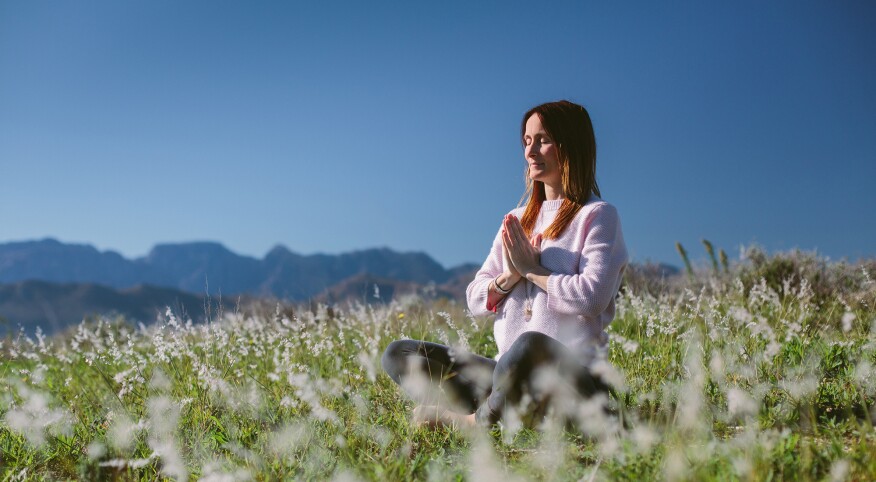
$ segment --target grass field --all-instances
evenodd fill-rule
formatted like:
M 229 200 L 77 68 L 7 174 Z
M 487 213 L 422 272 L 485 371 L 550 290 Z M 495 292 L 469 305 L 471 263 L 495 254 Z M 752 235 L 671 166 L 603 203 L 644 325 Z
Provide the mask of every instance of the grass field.
M 770 257 L 756 252 L 728 271 L 703 269 L 691 276 L 662 281 L 631 272 L 617 303 L 617 315 L 610 327 L 609 359 L 618 388 L 612 416 L 583 406 L 578 426 L 563 425 L 549 417 L 537 431 L 508 425 L 491 430 L 427 429 L 410 424 L 411 404 L 380 368 L 380 353 L 390 341 L 404 337 L 456 344 L 488 357 L 496 354 L 489 319 L 468 318 L 462 302 L 426 302 L 413 296 L 387 305 L 229 310 L 207 324 L 192 324 L 170 313 L 156 326 L 130 326 L 122 320 L 93 320 L 52 338 L 20 336 L 2 341 L 0 379 L 0 480 L 190 480 L 405 480 L 876 480 L 876 434 L 873 430 L 876 385 L 876 291 L 874 263 L 831 263 L 800 252 Z

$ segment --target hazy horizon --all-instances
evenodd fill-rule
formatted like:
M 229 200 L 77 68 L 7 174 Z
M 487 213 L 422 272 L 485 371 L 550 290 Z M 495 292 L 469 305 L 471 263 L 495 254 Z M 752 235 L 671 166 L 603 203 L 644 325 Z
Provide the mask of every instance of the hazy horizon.
M 367 246 L 338 251 L 322 251 L 304 252 L 293 249 L 289 246 L 282 243 L 276 243 L 262 253 L 248 253 L 237 250 L 223 242 L 217 240 L 197 239 L 182 241 L 162 241 L 154 243 L 149 249 L 142 253 L 136 254 L 126 253 L 112 247 L 103 247 L 93 243 L 82 241 L 67 241 L 50 236 L 40 238 L 9 240 L 0 241 L 0 245 L 11 243 L 52 240 L 68 245 L 83 245 L 93 247 L 100 252 L 114 252 L 129 260 L 134 260 L 146 257 L 150 254 L 151 250 L 160 245 L 180 245 L 205 243 L 221 245 L 236 255 L 252 258 L 260 260 L 265 258 L 270 251 L 278 247 L 283 247 L 296 254 L 304 256 L 323 255 L 338 255 L 377 249 L 389 249 L 399 253 L 424 253 L 447 269 L 469 264 L 481 265 L 483 260 L 472 260 L 449 264 L 437 259 L 433 254 L 421 249 L 415 249 L 403 250 L 384 245 Z M 709 268 L 710 262 L 704 247 L 700 241 L 691 245 L 684 245 L 688 255 L 694 266 Z M 834 261 L 846 260 L 852 262 L 874 258 L 874 256 L 833 258 L 815 250 L 808 250 L 797 248 L 792 248 L 787 250 L 777 251 L 766 250 L 769 254 L 787 253 L 798 250 L 809 253 L 815 252 L 818 256 Z M 760 245 L 752 244 L 737 247 L 734 251 L 721 247 L 715 247 L 716 251 L 721 248 L 726 252 L 731 263 L 742 261 L 744 250 L 753 247 L 767 249 Z M 676 255 L 676 260 L 666 260 L 636 259 L 630 261 L 639 264 L 658 263 L 670 265 L 681 269 L 684 265 L 680 255 Z

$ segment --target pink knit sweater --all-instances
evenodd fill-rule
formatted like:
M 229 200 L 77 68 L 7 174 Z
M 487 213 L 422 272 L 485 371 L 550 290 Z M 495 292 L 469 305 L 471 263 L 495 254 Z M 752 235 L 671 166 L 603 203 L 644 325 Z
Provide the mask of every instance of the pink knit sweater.
M 608 339 L 605 329 L 615 315 L 615 300 L 628 259 L 617 211 L 614 206 L 593 196 L 556 240 L 544 240 L 541 247 L 540 264 L 551 272 L 546 291 L 523 278 L 517 283 L 496 309 L 497 316 L 494 325 L 494 334 L 499 350 L 497 359 L 507 351 L 518 336 L 527 331 L 537 331 L 557 339 L 573 350 L 587 353 L 592 347 L 605 345 Z M 490 282 L 503 271 L 501 227 L 494 240 L 488 257 L 467 288 L 468 307 L 474 315 L 485 315 L 491 313 L 487 306 L 487 295 Z M 563 200 L 544 201 L 534 231 L 541 234 L 555 218 Z M 524 311 L 528 299 L 532 310 L 532 315 L 528 320 Z M 523 207 L 511 211 L 517 218 L 522 217 Z

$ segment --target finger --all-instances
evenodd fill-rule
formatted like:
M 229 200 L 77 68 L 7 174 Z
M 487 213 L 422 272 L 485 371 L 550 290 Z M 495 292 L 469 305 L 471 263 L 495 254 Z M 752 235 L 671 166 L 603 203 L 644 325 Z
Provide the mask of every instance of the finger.
M 506 253 L 509 259 L 513 260 L 517 258 L 528 245 L 529 244 L 525 240 L 521 241 L 518 236 L 516 236 L 512 230 L 506 229 L 504 232 L 504 241 Z
M 513 264 L 511 260 L 509 252 L 509 248 L 506 242 L 503 237 L 502 255 L 503 263 L 503 269 L 508 269 L 513 267 Z
M 525 237 L 525 231 L 519 219 L 513 216 L 509 219 L 509 226 L 510 226 L 512 230 L 516 231 L 518 233 L 523 233 Z
M 506 237 L 504 241 L 504 245 L 505 253 L 509 258 L 513 258 L 517 250 L 518 246 L 514 244 L 513 240 L 511 237 L 510 233 L 506 233 Z
M 508 238 L 509 246 L 514 247 L 520 242 L 515 229 L 515 223 L 516 219 L 512 215 L 508 215 L 505 219 L 504 226 L 504 230 Z M 519 221 L 517 224 L 519 225 Z
M 504 223 L 504 229 L 513 235 L 515 230 L 516 226 L 519 225 L 519 220 L 514 216 L 509 214 L 505 216 Z
M 508 224 L 509 226 L 522 227 L 520 220 L 516 216 L 512 215 L 508 215 L 507 218 Z
M 519 221 L 515 219 L 511 221 L 511 227 L 512 239 L 517 243 L 529 245 L 530 241 L 527 236 L 522 226 Z
M 520 256 L 520 249 L 524 246 L 519 243 L 515 243 L 513 238 L 509 232 L 507 235 L 507 240 L 505 243 L 505 255 L 508 259 L 508 260 L 513 262 L 515 260 Z
M 541 242 L 542 244 L 543 237 L 541 233 L 538 233 L 532 240 L 532 246 L 536 248 L 540 248 Z

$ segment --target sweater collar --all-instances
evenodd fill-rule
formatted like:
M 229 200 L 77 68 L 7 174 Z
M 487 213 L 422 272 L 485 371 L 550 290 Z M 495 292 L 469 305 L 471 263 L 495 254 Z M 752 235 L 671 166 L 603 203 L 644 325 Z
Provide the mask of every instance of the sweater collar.
M 541 211 L 555 211 L 559 209 L 562 204 L 563 200 L 561 197 L 560 199 L 543 201 L 541 208 Z
M 547 200 L 542 202 L 541 211 L 556 211 L 561 207 L 563 200 L 562 198 L 554 200 Z M 587 201 L 587 204 L 591 203 L 591 202 L 600 200 L 600 198 L 593 193 L 591 193 Z

